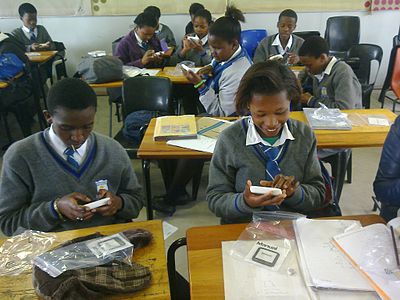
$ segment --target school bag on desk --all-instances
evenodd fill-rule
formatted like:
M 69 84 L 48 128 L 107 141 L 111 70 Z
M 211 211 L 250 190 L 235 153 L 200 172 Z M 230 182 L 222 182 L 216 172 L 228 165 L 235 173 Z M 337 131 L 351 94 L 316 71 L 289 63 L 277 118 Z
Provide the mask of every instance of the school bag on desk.
M 83 57 L 78 66 L 77 71 L 82 78 L 88 83 L 103 83 L 108 82 L 119 81 L 123 79 L 123 74 L 122 70 L 123 64 L 119 58 L 112 56 L 107 55 L 99 57 L 94 57 L 90 55 Z

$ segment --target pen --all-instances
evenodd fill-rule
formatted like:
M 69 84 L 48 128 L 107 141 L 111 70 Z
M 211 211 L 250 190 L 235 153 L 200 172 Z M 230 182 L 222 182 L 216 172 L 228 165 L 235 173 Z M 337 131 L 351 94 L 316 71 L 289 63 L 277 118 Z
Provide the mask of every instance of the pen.
M 395 258 L 396 256 L 396 262 L 398 267 L 400 267 L 399 255 L 396 243 L 396 240 L 393 228 L 393 226 L 390 226 L 391 234 L 393 243 Z

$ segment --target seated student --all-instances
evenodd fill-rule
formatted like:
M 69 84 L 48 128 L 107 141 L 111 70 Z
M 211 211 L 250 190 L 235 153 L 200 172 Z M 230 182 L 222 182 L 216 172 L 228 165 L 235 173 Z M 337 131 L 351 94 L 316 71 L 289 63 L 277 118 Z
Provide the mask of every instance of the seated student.
M 190 34 L 194 32 L 193 21 L 194 21 L 194 17 L 197 11 L 205 8 L 202 4 L 198 3 L 192 3 L 189 8 L 189 12 L 191 19 L 191 21 L 186 25 L 185 30 L 185 35 Z
M 400 154 L 398 150 L 400 146 L 400 118 L 397 117 L 386 138 L 383 148 L 380 161 L 375 180 L 373 184 L 374 191 L 377 198 L 381 203 L 380 215 L 387 221 L 388 221 L 396 217 L 400 212 Z
M 278 33 L 265 38 L 260 42 L 255 52 L 253 59 L 254 63 L 265 61 L 274 55 L 281 54 L 284 58 L 280 61 L 286 64 L 296 64 L 299 62 L 298 51 L 304 41 L 303 39 L 293 34 L 292 34 L 296 27 L 297 20 L 297 16 L 296 12 L 290 9 L 286 9 L 280 13 L 277 25 Z
M 155 35 L 155 30 L 157 26 L 157 21 L 153 14 L 147 13 L 141 13 L 134 19 L 135 28 L 119 42 L 118 47 L 117 45 L 115 56 L 119 57 L 124 64 L 125 65 L 135 66 L 141 68 L 154 68 L 161 67 L 163 63 L 163 56 L 156 53 L 162 51 L 160 42 Z
M 82 79 L 66 78 L 53 85 L 48 94 L 48 111 L 43 112 L 51 127 L 42 132 L 37 133 L 13 144 L 4 155 L 0 181 L 0 230 L 8 236 L 21 228 L 45 231 L 57 231 L 125 222 L 137 217 L 143 205 L 141 189 L 128 156 L 122 146 L 113 139 L 92 132 L 97 104 L 97 99 L 93 90 Z M 84 207 L 84 204 L 106 197 L 111 198 L 106 205 L 92 210 Z
M 159 22 L 159 20 L 161 16 L 161 12 L 159 8 L 155 6 L 149 6 L 144 9 L 145 14 L 146 13 L 151 13 L 156 19 L 158 24 L 155 31 L 156 36 L 161 42 L 161 40 L 165 40 L 165 41 L 169 47 L 176 47 L 176 43 L 173 32 L 172 31 L 168 26 Z
M 27 52 L 34 51 L 40 51 L 55 50 L 55 46 L 50 36 L 44 26 L 40 25 L 37 25 L 37 10 L 32 4 L 28 3 L 24 3 L 19 6 L 18 12 L 23 23 L 23 26 L 12 31 L 12 33 L 15 37 L 18 40 L 24 44 Z
M 313 77 L 313 94 L 305 93 L 301 94 L 301 102 L 305 105 L 311 107 L 319 107 L 319 101 L 330 108 L 349 109 L 362 108 L 362 97 L 361 86 L 356 76 L 350 66 L 344 62 L 338 60 L 334 57 L 329 55 L 329 48 L 327 43 L 322 37 L 311 37 L 304 42 L 299 51 L 300 61 L 306 67 L 306 71 Z
M 295 76 L 288 67 L 272 61 L 255 64 L 247 70 L 240 83 L 236 97 L 236 107 L 239 115 L 251 115 L 239 120 L 220 134 L 209 168 L 209 184 L 207 190 L 207 200 L 211 211 L 221 218 L 221 223 L 229 223 L 250 222 L 253 212 L 264 210 L 269 211 L 280 210 L 295 211 L 304 213 L 321 207 L 324 199 L 325 187 L 316 152 L 316 140 L 312 131 L 306 124 L 289 118 L 291 101 L 298 101 L 301 92 Z M 249 188 L 253 185 L 273 186 L 282 189 L 282 195 L 274 196 L 268 193 L 261 195 L 251 193 Z
M 200 95 L 199 99 L 208 114 L 215 116 L 230 116 L 235 114 L 235 109 L 234 98 L 241 79 L 246 70 L 251 66 L 252 62 L 245 49 L 240 46 L 240 38 L 241 30 L 240 21 L 244 22 L 244 17 L 241 11 L 232 6 L 228 6 L 224 16 L 216 20 L 210 27 L 209 32 L 208 40 L 213 58 L 211 65 L 199 70 L 199 74 L 190 71 L 184 73 L 187 78 L 198 90 Z M 203 80 L 202 76 L 207 78 Z
M 210 12 L 206 9 L 202 9 L 197 11 L 193 19 L 194 29 L 194 33 L 187 35 L 183 38 L 181 46 L 179 46 L 177 50 L 170 60 L 170 65 L 174 65 L 178 62 L 183 61 L 190 61 L 194 62 L 196 66 L 203 66 L 207 65 L 211 62 L 212 58 L 208 42 L 208 37 L 209 27 L 212 22 L 212 17 Z M 190 39 L 193 37 L 197 38 L 197 40 Z

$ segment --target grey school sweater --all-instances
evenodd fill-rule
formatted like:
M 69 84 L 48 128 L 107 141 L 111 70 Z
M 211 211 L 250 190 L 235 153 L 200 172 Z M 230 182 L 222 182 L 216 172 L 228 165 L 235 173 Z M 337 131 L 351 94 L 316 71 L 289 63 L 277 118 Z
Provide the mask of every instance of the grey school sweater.
M 159 40 L 165 39 L 165 41 L 168 45 L 170 47 L 176 47 L 176 43 L 173 32 L 172 31 L 167 25 L 163 24 L 162 23 L 162 27 L 161 31 L 157 32 L 156 35 Z
M 190 61 L 194 62 L 196 67 L 202 67 L 208 65 L 212 60 L 211 52 L 209 47 L 208 40 L 203 46 L 204 52 L 200 53 L 194 49 L 190 49 L 184 56 L 181 56 L 180 53 L 183 47 L 181 42 L 181 44 L 175 52 L 173 56 L 170 58 L 169 63 L 170 66 L 174 66 L 178 63 L 182 61 Z M 193 36 L 195 35 L 190 35 Z
M 47 43 L 48 41 L 52 42 L 50 44 L 50 48 L 45 50 L 55 50 L 55 46 L 49 34 L 45 28 L 45 27 L 41 25 L 37 25 L 37 33 L 36 42 L 39 43 Z M 33 43 L 26 36 L 23 31 L 21 27 L 17 28 L 12 31 L 12 35 L 18 40 L 24 44 L 27 52 L 31 51 L 30 46 Z
M 270 56 L 279 54 L 278 47 L 276 46 L 272 46 L 272 44 L 276 37 L 276 34 L 265 38 L 261 41 L 257 47 L 253 58 L 253 62 L 256 63 L 266 61 Z M 294 53 L 298 54 L 298 52 L 304 41 L 303 39 L 297 36 L 292 34 L 293 40 L 291 47 L 289 50 L 290 53 Z M 286 63 L 288 58 L 286 55 L 282 61 L 282 63 Z
M 143 205 L 141 188 L 138 182 L 129 158 L 121 145 L 113 139 L 94 133 L 90 135 L 91 142 L 85 159 L 78 171 L 69 168 L 65 160 L 57 155 L 46 141 L 47 131 L 39 132 L 13 144 L 4 155 L 0 183 L 0 228 L 5 235 L 12 235 L 19 227 L 43 231 L 58 231 L 118 223 L 125 222 L 133 218 L 137 217 Z M 95 200 L 97 190 L 95 182 L 102 179 L 108 179 L 108 190 L 119 196 L 123 199 L 123 208 L 116 215 L 107 217 L 96 214 L 89 220 L 81 222 L 68 220 L 63 223 L 51 207 L 52 200 L 74 192 L 80 192 Z
M 261 161 L 252 146 L 246 146 L 246 133 L 242 121 L 239 120 L 220 134 L 211 162 L 209 170 L 209 183 L 206 197 L 211 211 L 221 218 L 221 223 L 237 223 L 250 221 L 253 212 L 262 210 L 259 208 L 251 208 L 244 202 L 243 193 L 247 180 L 251 180 L 254 185 L 259 185 L 259 180 L 265 180 L 265 162 Z M 293 175 L 301 184 L 294 194 L 280 205 L 281 210 L 305 212 L 321 207 L 325 193 L 325 188 L 316 152 L 316 139 L 310 128 L 302 122 L 290 119 L 288 126 L 295 140 L 289 141 L 285 152 L 279 165 L 284 175 Z
M 361 86 L 356 76 L 350 66 L 346 63 L 342 61 L 337 61 L 333 66 L 329 75 L 325 74 L 321 82 L 313 75 L 313 98 L 309 101 L 308 106 L 313 107 L 319 107 L 319 102 L 324 103 L 328 108 L 353 109 L 362 108 L 362 93 Z

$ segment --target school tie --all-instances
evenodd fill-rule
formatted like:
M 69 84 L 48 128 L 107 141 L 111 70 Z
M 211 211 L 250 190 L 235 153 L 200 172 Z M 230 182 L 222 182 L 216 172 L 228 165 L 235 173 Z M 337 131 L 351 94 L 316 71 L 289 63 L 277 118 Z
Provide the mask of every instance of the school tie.
M 147 51 L 149 47 L 148 43 L 144 41 L 142 41 L 141 46 L 145 51 Z
M 35 43 L 36 41 L 36 37 L 34 31 L 34 29 L 30 29 L 29 34 L 30 32 L 30 41 L 31 43 Z
M 67 162 L 71 165 L 76 168 L 79 168 L 79 164 L 75 159 L 73 155 L 75 151 L 70 147 L 68 147 L 64 152 L 64 153 L 67 157 Z
M 277 162 L 278 159 L 281 153 L 281 151 L 283 147 L 282 146 L 278 147 L 274 147 L 263 145 L 265 144 L 260 143 L 260 144 L 262 150 L 268 158 L 266 162 L 266 179 L 269 181 L 273 181 L 276 175 L 280 174 L 281 170 Z

